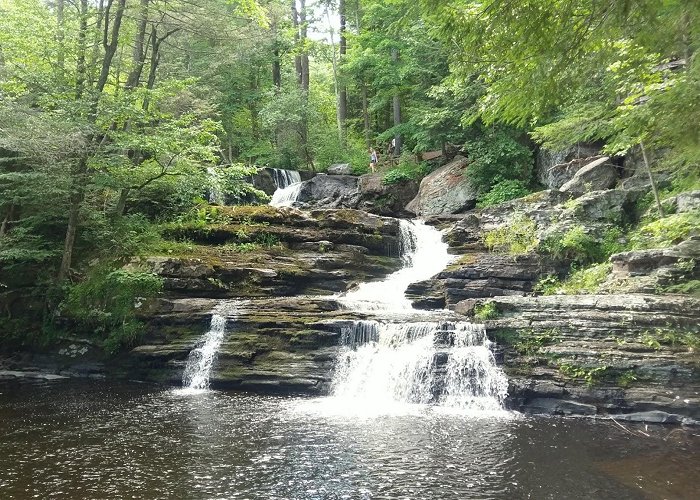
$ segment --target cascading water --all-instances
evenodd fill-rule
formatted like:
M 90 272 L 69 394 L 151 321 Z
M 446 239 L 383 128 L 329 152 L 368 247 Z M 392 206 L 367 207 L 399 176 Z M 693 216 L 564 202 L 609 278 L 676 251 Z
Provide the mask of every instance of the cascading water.
M 371 408 L 378 408 L 403 404 L 434 404 L 451 408 L 482 411 L 500 411 L 507 391 L 507 379 L 496 363 L 483 326 L 462 322 L 448 322 L 383 323 L 375 321 L 357 321 L 343 332 L 341 349 L 331 387 L 333 397 Z
M 304 183 L 302 182 L 298 182 L 289 185 L 284 188 L 275 190 L 269 205 L 277 207 L 290 206 L 298 199 L 300 193 Z
M 224 302 L 219 305 L 212 314 L 209 330 L 202 337 L 195 348 L 189 353 L 182 379 L 182 386 L 191 390 L 208 390 L 211 370 L 224 337 L 229 316 L 239 313 L 240 302 Z
M 297 171 L 280 169 L 271 169 L 271 174 L 277 188 L 273 195 L 269 205 L 279 207 L 290 206 L 298 199 L 302 186 L 301 174 Z
M 225 197 L 223 191 L 222 181 L 221 176 L 219 172 L 216 168 L 212 167 L 207 167 L 208 177 L 209 191 L 208 202 L 220 205 L 225 205 Z
M 364 312 L 373 311 L 383 311 L 396 312 L 413 310 L 409 300 L 405 298 L 404 293 L 406 289 L 411 283 L 427 279 L 441 271 L 448 265 L 452 258 L 447 251 L 448 245 L 442 241 L 442 235 L 439 231 L 419 220 L 412 221 L 400 220 L 400 251 L 404 267 L 380 281 L 364 283 L 360 285 L 354 290 L 338 298 L 339 302 L 344 306 L 350 309 Z
M 345 308 L 392 319 L 356 321 L 343 330 L 340 350 L 331 384 L 331 401 L 346 412 L 390 412 L 408 405 L 432 405 L 465 411 L 490 412 L 502 410 L 508 384 L 506 376 L 496 363 L 483 325 L 445 320 L 446 311 L 423 312 L 427 315 L 440 317 L 439 321 L 414 321 L 417 313 L 403 294 L 410 283 L 430 278 L 445 268 L 451 260 L 440 232 L 421 221 L 401 221 L 401 248 L 404 267 L 381 281 L 361 284 L 357 289 L 337 298 Z
M 275 184 L 278 189 L 282 189 L 292 184 L 297 183 L 302 181 L 301 176 L 298 171 L 290 170 L 283 169 L 271 168 L 271 175 Z

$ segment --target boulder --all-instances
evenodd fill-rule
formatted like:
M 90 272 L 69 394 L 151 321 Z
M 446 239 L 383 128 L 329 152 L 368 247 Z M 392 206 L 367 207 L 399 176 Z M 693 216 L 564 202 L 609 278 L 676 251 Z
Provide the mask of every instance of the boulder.
M 561 192 L 569 193 L 574 195 L 579 196 L 587 192 L 608 189 L 614 186 L 618 178 L 616 166 L 609 162 L 609 157 L 601 157 L 587 164 L 578 170 L 572 179 L 565 183 L 559 188 Z
M 464 174 L 469 162 L 464 156 L 457 156 L 453 161 L 431 173 L 421 181 L 418 193 L 412 201 L 406 206 L 406 210 L 420 216 L 427 217 L 448 214 L 460 213 L 475 207 L 478 193 Z
M 341 164 L 334 164 L 328 167 L 327 174 L 332 175 L 352 175 L 352 168 L 350 164 L 345 163 Z
M 406 215 L 405 207 L 418 193 L 418 182 L 413 180 L 402 181 L 394 184 L 387 185 L 383 183 L 384 173 L 373 173 L 361 176 L 359 185 L 360 195 L 358 207 L 356 208 L 380 215 L 393 216 L 402 216 Z
M 304 182 L 301 187 L 297 201 L 318 207 L 336 208 L 337 207 L 347 207 L 348 205 L 345 200 L 359 194 L 358 188 L 359 178 L 354 176 L 344 175 L 317 175 L 317 176 Z
M 553 165 L 546 173 L 545 186 L 551 189 L 558 189 L 571 180 L 581 168 L 588 164 L 603 157 L 596 154 L 596 156 L 575 159 L 569 162 Z
M 693 211 L 700 210 L 700 190 L 694 190 L 696 191 L 686 192 L 682 193 L 676 196 L 676 211 L 679 213 L 684 213 Z
M 600 151 L 600 145 L 585 143 L 580 143 L 573 146 L 557 151 L 553 151 L 542 148 L 538 150 L 536 157 L 536 172 L 538 181 L 548 189 L 557 189 L 571 178 L 583 164 L 572 165 L 572 162 L 578 161 L 582 158 L 589 158 L 598 155 Z

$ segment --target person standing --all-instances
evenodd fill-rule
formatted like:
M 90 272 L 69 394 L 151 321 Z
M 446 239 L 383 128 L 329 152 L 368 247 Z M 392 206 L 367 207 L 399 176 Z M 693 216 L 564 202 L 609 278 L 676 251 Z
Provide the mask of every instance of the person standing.
M 378 160 L 377 152 L 374 148 L 370 148 L 369 153 L 370 151 L 370 168 L 373 174 L 376 171 L 376 167 Z

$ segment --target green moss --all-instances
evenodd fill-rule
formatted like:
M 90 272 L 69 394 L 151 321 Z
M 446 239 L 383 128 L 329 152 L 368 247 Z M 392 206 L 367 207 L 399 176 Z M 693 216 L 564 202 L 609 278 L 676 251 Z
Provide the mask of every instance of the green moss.
M 635 230 L 630 235 L 631 248 L 636 249 L 661 248 L 672 246 L 685 240 L 692 235 L 698 234 L 700 226 L 700 213 L 695 212 L 675 214 L 659 219 L 643 223 Z
M 513 346 L 518 341 L 520 337 L 518 331 L 514 329 L 510 328 L 499 328 L 489 332 L 491 336 L 494 341 L 501 345 L 508 346 Z
M 539 243 L 536 232 L 537 228 L 536 223 L 530 218 L 522 214 L 516 214 L 511 223 L 505 226 L 486 232 L 483 237 L 484 243 L 489 250 L 499 253 L 504 253 L 514 255 L 529 253 L 535 250 Z

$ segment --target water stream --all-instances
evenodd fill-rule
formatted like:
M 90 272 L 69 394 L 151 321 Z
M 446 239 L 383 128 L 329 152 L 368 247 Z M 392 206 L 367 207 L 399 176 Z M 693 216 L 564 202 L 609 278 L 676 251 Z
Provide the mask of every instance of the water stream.
M 182 384 L 184 388 L 194 391 L 208 390 L 211 371 L 216 359 L 217 353 L 224 338 L 226 327 L 229 317 L 238 314 L 241 303 L 236 301 L 221 302 L 213 312 L 209 329 L 199 341 L 197 346 L 189 353 L 182 379 Z
M 302 186 L 302 181 L 300 173 L 298 171 L 278 169 L 272 169 L 272 177 L 277 187 L 269 204 L 277 207 L 290 206 L 298 199 Z
M 442 241 L 442 233 L 421 221 L 400 220 L 400 233 L 403 268 L 379 281 L 365 283 L 337 299 L 347 309 L 373 314 L 377 319 L 369 321 L 357 321 L 343 332 L 341 345 L 331 386 L 331 397 L 323 404 L 333 413 L 372 414 L 413 412 L 416 406 L 429 405 L 467 412 L 502 412 L 508 384 L 506 376 L 496 364 L 484 326 L 456 320 L 446 311 L 415 311 L 404 293 L 410 283 L 430 278 L 445 268 L 453 258 L 448 253 L 448 245 Z M 419 321 L 414 320 L 418 313 L 428 317 Z

